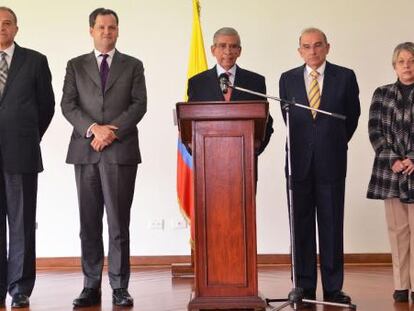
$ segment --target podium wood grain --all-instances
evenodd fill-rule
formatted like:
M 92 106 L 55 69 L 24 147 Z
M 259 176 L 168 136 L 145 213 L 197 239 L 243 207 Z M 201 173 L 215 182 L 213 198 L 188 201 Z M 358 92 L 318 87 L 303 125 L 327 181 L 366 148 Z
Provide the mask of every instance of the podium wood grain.
M 255 145 L 255 134 L 259 144 L 263 135 L 268 112 L 267 102 L 197 104 L 177 105 L 178 118 L 183 141 L 192 141 L 195 189 L 195 291 L 188 306 L 188 310 L 229 309 L 251 309 L 264 310 L 266 305 L 258 295 L 256 236 L 254 149 Z

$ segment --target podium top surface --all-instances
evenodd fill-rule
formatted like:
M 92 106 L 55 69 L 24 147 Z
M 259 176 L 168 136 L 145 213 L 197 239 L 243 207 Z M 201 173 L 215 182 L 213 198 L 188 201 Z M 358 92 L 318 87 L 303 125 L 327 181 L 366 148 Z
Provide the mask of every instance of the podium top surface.
M 268 116 L 268 101 L 235 101 L 231 102 L 215 101 L 211 101 L 209 102 L 181 102 L 177 103 L 177 118 L 179 121 L 200 120 L 226 120 L 239 119 L 243 120 L 247 119 L 251 119 L 255 120 L 262 119 L 266 120 Z
M 176 104 L 176 112 L 181 138 L 184 143 L 190 143 L 192 139 L 192 126 L 193 122 L 204 121 L 224 121 L 249 120 L 254 121 L 254 135 L 256 139 L 260 141 L 264 138 L 269 111 L 269 105 L 267 101 L 259 101 L 241 101 L 225 102 L 221 101 L 207 102 L 180 102 Z

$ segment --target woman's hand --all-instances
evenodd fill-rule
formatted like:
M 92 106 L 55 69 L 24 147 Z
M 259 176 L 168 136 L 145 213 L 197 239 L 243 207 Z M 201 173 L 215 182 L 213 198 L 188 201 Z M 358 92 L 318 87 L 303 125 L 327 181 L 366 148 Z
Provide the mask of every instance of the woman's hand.
M 405 167 L 404 171 L 403 169 L 403 174 L 406 174 L 411 175 L 413 173 L 414 169 L 414 163 L 408 158 L 407 158 L 402 161 L 402 162 Z
M 406 168 L 404 162 L 400 160 L 396 160 L 392 166 L 391 168 L 394 173 L 399 173 L 401 172 Z M 408 160 L 407 158 L 406 160 Z

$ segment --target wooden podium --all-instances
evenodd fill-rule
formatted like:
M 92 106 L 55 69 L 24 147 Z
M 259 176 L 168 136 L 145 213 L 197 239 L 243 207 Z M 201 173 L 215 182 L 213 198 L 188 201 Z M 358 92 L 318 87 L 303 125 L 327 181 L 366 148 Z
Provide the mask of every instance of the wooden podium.
M 188 310 L 247 309 L 264 310 L 266 305 L 258 294 L 256 234 L 255 191 L 255 146 L 259 146 L 264 137 L 268 115 L 268 103 L 264 101 L 225 102 L 198 102 L 177 104 L 177 119 L 182 141 L 191 146 L 194 164 L 195 202 L 195 250 L 195 287 L 192 298 L 188 305 Z

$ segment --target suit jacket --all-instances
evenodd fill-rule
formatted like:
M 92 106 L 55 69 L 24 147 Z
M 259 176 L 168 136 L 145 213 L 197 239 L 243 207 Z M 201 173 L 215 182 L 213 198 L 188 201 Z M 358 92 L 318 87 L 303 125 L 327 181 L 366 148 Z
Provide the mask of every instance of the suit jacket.
M 313 118 L 310 110 L 294 107 L 290 108 L 292 175 L 293 180 L 301 180 L 310 174 L 312 159 L 315 166 L 316 179 L 326 181 L 332 181 L 344 179 L 346 175 L 347 159 L 347 145 L 357 127 L 360 111 L 359 90 L 354 71 L 327 62 L 325 71 L 320 106 L 320 110 L 346 115 L 346 120 L 341 120 L 319 113 Z M 281 99 L 294 100 L 301 104 L 309 105 L 304 78 L 305 64 L 282 74 L 279 83 L 279 90 Z
M 224 101 L 224 96 L 220 88 L 219 80 L 218 79 L 216 66 L 189 79 L 188 84 L 188 101 Z M 237 66 L 234 85 L 257 92 L 265 94 L 266 90 L 265 78 L 258 74 L 241 68 Z M 230 101 L 256 100 L 264 100 L 261 97 L 236 90 L 232 90 Z M 272 117 L 269 114 L 266 130 L 265 138 L 260 147 L 255 153 L 260 154 L 265 148 L 269 142 L 273 129 L 272 125 L 273 121 Z
M 53 117 L 55 100 L 51 82 L 51 75 L 48 64 L 47 58 L 43 55 L 35 51 L 21 47 L 15 43 L 15 48 L 8 74 L 4 91 L 0 101 L 0 149 L 3 170 L 9 173 L 23 174 L 26 173 L 36 173 L 43 170 L 40 146 L 40 142 Z
M 102 91 L 99 71 L 94 52 L 71 59 L 67 65 L 61 104 L 63 114 L 74 127 L 70 142 L 66 162 L 74 164 L 93 164 L 101 160 L 110 163 L 135 165 L 141 162 L 141 157 L 139 147 L 137 125 L 146 112 L 147 99 L 143 63 L 137 59 L 116 51 L 112 61 L 104 93 Z M 109 124 L 117 126 L 116 134 L 119 139 L 115 140 L 110 146 L 104 148 L 102 152 L 97 152 L 89 145 L 94 137 L 86 138 L 88 127 L 95 122 L 99 124 Z

